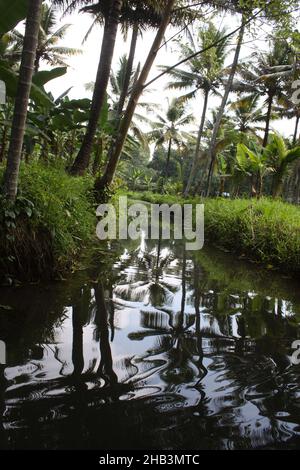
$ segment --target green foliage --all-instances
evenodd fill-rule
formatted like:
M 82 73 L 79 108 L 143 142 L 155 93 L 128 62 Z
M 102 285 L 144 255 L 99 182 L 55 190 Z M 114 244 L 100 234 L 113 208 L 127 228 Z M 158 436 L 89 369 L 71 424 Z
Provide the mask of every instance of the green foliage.
M 95 229 L 95 219 L 92 198 L 93 179 L 91 177 L 73 178 L 64 173 L 61 168 L 50 168 L 38 163 L 33 163 L 29 165 L 22 165 L 20 175 L 20 189 L 16 204 L 11 204 L 2 197 L 0 201 L 0 221 L 1 257 L 2 261 L 1 272 L 12 276 L 16 275 L 20 277 L 24 274 L 24 266 L 30 265 L 30 274 L 32 278 L 46 277 L 70 267 L 81 249 L 91 240 Z M 44 247 L 44 239 L 46 239 L 48 252 L 41 255 L 53 260 L 51 264 L 42 266 L 50 272 L 40 273 L 38 264 L 40 260 L 31 259 L 41 243 Z M 1 180 L 3 175 L 3 167 L 0 171 Z
M 19 22 L 25 18 L 28 9 L 28 5 L 29 1 L 27 0 L 10 0 L 9 2 L 6 0 L 0 0 L 0 37 L 6 33 L 12 30 Z
M 144 200 L 152 203 L 161 204 L 165 203 L 170 204 L 178 203 L 185 204 L 194 204 L 203 202 L 205 206 L 205 232 L 206 244 L 213 242 L 219 246 L 230 250 L 239 254 L 243 254 L 250 258 L 270 266 L 279 266 L 288 271 L 300 272 L 300 208 L 280 201 L 274 201 L 266 198 L 249 200 L 245 199 L 228 200 L 219 198 L 202 200 L 198 198 L 181 199 L 177 196 L 163 195 L 146 192 L 140 193 L 128 193 L 129 198 Z
M 1 60 L 0 63 L 0 80 L 4 81 L 6 85 L 7 91 L 7 96 L 14 98 L 16 94 L 18 82 L 18 75 L 6 62 Z M 42 87 L 38 86 L 33 82 L 31 89 L 31 99 L 36 103 L 40 105 L 45 107 L 49 107 L 53 105 L 52 101 L 46 93 Z

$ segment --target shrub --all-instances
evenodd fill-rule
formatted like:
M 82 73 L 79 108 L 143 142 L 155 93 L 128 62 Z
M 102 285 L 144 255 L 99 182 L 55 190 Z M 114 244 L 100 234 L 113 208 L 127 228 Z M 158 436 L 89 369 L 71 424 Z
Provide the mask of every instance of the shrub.
M 1 256 L 0 267 L 0 272 L 10 277 L 24 278 L 28 280 L 39 278 L 51 278 L 53 274 L 65 270 L 71 266 L 72 262 L 84 245 L 91 241 L 95 228 L 95 219 L 92 198 L 93 179 L 89 177 L 78 178 L 70 177 L 59 169 L 48 167 L 35 162 L 29 165 L 24 164 L 21 166 L 19 192 L 16 204 L 12 205 L 1 196 L 0 201 L 0 239 L 1 243 L 0 252 Z M 3 168 L 0 168 L 0 177 L 2 181 Z
M 233 200 L 220 198 L 202 200 L 198 198 L 183 199 L 178 196 L 168 196 L 146 192 L 141 193 L 128 193 L 129 198 L 140 199 L 153 203 L 166 203 L 170 204 L 179 203 L 205 203 L 205 233 L 206 243 L 213 243 L 237 253 L 244 254 L 250 258 L 266 264 L 280 266 L 287 270 L 300 271 L 300 208 L 291 204 L 266 198 L 258 199 L 237 199 Z

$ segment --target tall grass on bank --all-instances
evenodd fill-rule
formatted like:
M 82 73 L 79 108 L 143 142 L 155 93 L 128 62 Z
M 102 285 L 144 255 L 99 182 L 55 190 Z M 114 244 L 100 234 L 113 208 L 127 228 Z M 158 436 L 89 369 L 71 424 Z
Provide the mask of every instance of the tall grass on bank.
M 244 254 L 251 259 L 271 265 L 277 266 L 290 271 L 300 271 L 300 208 L 296 206 L 277 200 L 273 200 L 265 198 L 259 199 L 239 199 L 231 200 L 222 198 L 201 200 L 200 198 L 183 199 L 178 196 L 161 195 L 147 192 L 142 193 L 128 193 L 129 197 L 159 204 L 165 203 L 169 204 L 178 203 L 205 203 L 205 233 L 206 243 L 214 243 L 235 253 Z
M 69 176 L 58 168 L 51 168 L 38 163 L 33 163 L 29 165 L 22 165 L 20 175 L 20 189 L 16 204 L 12 205 L 0 196 L 0 278 L 18 278 L 26 281 L 43 278 L 47 279 L 51 278 L 59 272 L 69 269 L 78 253 L 91 239 L 95 230 L 95 213 L 91 193 L 93 186 L 93 179 L 89 177 L 75 178 Z M 0 183 L 3 178 L 3 168 L 0 167 Z

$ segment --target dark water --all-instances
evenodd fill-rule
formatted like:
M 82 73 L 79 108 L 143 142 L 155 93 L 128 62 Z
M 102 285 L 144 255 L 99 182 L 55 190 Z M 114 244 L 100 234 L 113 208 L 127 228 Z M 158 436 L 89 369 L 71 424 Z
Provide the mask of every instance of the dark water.
M 94 267 L 78 274 L 69 280 L 46 286 L 39 285 L 0 290 L 0 338 L 7 342 L 7 366 L 0 379 L 0 447 L 12 449 L 73 449 L 201 449 L 300 448 L 300 367 L 291 364 L 292 342 L 300 337 L 300 295 L 298 281 L 280 276 L 211 249 L 198 254 L 186 253 L 181 243 L 130 242 L 126 250 L 118 245 L 113 247 L 109 256 L 102 252 L 94 262 Z

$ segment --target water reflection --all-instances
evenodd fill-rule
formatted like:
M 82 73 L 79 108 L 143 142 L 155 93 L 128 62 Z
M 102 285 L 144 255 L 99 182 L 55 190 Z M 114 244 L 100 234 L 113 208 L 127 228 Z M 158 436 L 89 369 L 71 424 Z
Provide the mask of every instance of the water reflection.
M 8 365 L 0 370 L 0 448 L 96 448 L 100 449 L 129 448 L 197 449 L 250 448 L 298 448 L 300 443 L 300 368 L 290 364 L 291 344 L 299 336 L 300 298 L 296 282 L 245 264 L 227 255 L 208 250 L 195 254 L 185 251 L 184 242 L 145 241 L 128 242 L 126 248 L 112 247 L 111 255 L 101 269 L 91 270 L 61 284 L 0 291 L 1 304 L 11 308 L 0 310 L 0 332 L 8 347 Z

